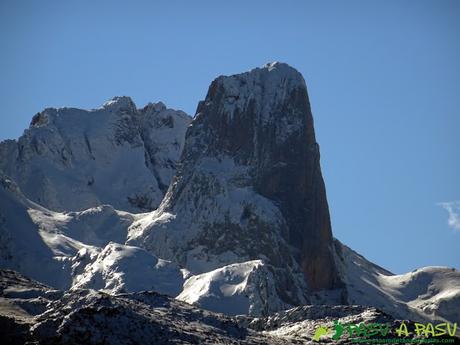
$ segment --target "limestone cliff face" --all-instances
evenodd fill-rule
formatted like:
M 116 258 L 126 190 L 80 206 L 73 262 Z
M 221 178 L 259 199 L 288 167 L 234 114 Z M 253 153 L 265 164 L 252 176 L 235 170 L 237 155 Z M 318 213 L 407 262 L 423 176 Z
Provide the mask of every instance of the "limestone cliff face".
M 298 277 L 303 275 L 308 290 L 330 289 L 339 285 L 332 253 L 332 237 L 327 200 L 319 162 L 319 147 L 315 139 L 312 116 L 305 83 L 300 73 L 285 64 L 273 63 L 246 73 L 225 77 L 219 77 L 212 82 L 205 100 L 199 103 L 196 116 L 187 130 L 184 148 L 176 175 L 162 203 L 148 225 L 136 224 L 131 229 L 131 241 L 139 243 L 161 256 L 178 260 L 193 271 L 199 272 L 233 262 L 262 258 L 282 273 L 282 289 L 289 289 L 285 300 L 296 303 L 303 287 L 299 286 Z M 290 287 L 297 284 L 297 289 Z

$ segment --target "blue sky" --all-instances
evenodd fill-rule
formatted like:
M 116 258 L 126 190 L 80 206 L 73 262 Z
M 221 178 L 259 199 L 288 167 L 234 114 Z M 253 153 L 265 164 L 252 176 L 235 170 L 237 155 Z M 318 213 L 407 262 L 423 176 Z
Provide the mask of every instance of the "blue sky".
M 198 101 L 204 98 L 210 83 L 217 75 L 239 73 L 275 60 L 289 63 L 303 74 L 308 85 L 332 217 L 333 231 L 336 237 L 371 260 L 397 273 L 428 265 L 445 265 L 460 268 L 460 220 L 456 217 L 460 204 L 437 204 L 460 200 L 460 83 L 460 2 L 440 0 L 384 1 L 102 1 L 2 1 L 0 5 L 0 90 L 1 116 L 0 139 L 17 138 L 35 113 L 49 106 L 97 107 L 114 95 L 130 95 L 139 107 L 150 101 L 163 101 L 170 107 L 181 109 L 193 115 Z

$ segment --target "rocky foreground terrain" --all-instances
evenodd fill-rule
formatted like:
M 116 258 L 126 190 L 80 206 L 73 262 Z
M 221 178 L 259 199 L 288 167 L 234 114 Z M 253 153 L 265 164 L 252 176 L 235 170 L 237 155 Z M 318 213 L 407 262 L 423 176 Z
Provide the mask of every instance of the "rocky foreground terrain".
M 245 316 L 231 317 L 201 309 L 153 291 L 112 295 L 94 290 L 82 289 L 71 291 L 55 290 L 29 279 L 14 271 L 0 269 L 0 343 L 7 344 L 195 344 L 310 344 L 317 328 L 321 326 L 333 327 L 333 320 L 352 324 L 379 322 L 383 323 L 398 324 L 392 317 L 374 308 L 358 306 L 304 306 L 273 314 L 269 317 L 257 318 Z M 345 335 L 337 344 L 350 344 L 349 338 Z

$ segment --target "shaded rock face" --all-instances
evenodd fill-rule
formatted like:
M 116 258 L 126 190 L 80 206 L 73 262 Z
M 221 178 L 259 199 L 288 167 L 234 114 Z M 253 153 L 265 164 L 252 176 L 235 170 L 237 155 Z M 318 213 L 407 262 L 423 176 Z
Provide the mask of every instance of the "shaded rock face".
M 282 275 L 302 273 L 310 290 L 332 289 L 339 286 L 332 251 L 332 238 L 328 206 L 319 161 L 319 147 L 315 139 L 312 116 L 305 83 L 299 72 L 285 64 L 273 63 L 242 74 L 218 78 L 212 82 L 205 100 L 199 103 L 196 116 L 187 130 L 184 148 L 177 173 L 151 225 L 143 229 L 140 242 L 145 246 L 166 256 L 182 256 L 182 263 L 189 266 L 197 260 L 196 248 L 205 247 L 199 255 L 201 260 L 227 264 L 222 254 L 235 253 L 239 260 L 263 258 L 276 267 L 287 268 Z M 281 290 L 287 289 L 296 278 L 284 276 Z M 291 290 L 285 300 L 292 302 L 292 296 L 299 293 Z M 164 248 L 166 243 L 174 243 L 168 253 Z M 173 215 L 169 221 L 159 221 L 169 214 Z

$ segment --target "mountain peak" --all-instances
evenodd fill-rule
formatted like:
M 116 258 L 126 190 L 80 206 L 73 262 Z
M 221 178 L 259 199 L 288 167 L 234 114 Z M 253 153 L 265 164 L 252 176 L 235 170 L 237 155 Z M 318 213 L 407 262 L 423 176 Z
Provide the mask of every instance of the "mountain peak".
M 270 70 L 278 67 L 282 65 L 288 66 L 287 64 L 278 62 L 279 61 L 275 61 L 267 63 L 262 67 L 267 68 Z
M 306 84 L 301 74 L 295 69 L 284 63 L 272 62 L 244 73 L 227 76 L 221 76 L 217 78 L 212 82 L 205 100 L 199 103 L 197 110 L 197 116 L 202 112 L 205 105 L 209 107 L 212 103 L 214 107 L 220 106 L 220 109 L 214 109 L 214 116 L 222 116 L 226 117 L 226 122 L 232 121 L 234 113 L 245 113 L 253 117 L 257 117 L 257 125 L 264 125 L 288 117 L 293 118 L 293 113 L 289 111 L 280 111 L 281 108 L 295 106 L 294 101 L 294 97 L 298 101 L 304 102 L 309 106 Z M 293 125 L 289 129 L 295 129 Z
M 277 61 L 271 61 L 273 62 L 269 62 L 262 66 L 262 69 L 266 69 L 270 72 L 274 71 L 278 71 L 287 74 L 291 73 L 299 75 L 302 78 L 301 74 L 293 67 L 286 63 L 281 62 Z
M 134 242 L 138 241 L 154 253 L 165 258 L 178 260 L 194 273 L 228 264 L 237 256 L 240 260 L 255 260 L 265 257 L 267 264 L 282 269 L 289 268 L 294 274 L 278 278 L 277 289 L 289 292 L 283 301 L 292 305 L 303 303 L 301 286 L 306 283 L 311 291 L 338 287 L 340 283 L 337 277 L 332 251 L 332 237 L 327 200 L 319 162 L 319 147 L 315 139 L 312 116 L 305 83 L 300 73 L 286 64 L 271 63 L 245 73 L 219 77 L 211 83 L 206 98 L 198 105 L 197 114 L 188 129 L 178 171 L 151 224 L 131 237 Z M 304 282 L 298 282 L 298 277 L 304 275 Z
M 243 73 L 227 76 L 221 76 L 216 79 L 233 79 L 240 80 L 249 79 L 249 80 L 253 79 L 260 84 L 265 84 L 269 81 L 274 87 L 278 83 L 282 82 L 287 84 L 292 83 L 292 86 L 301 86 L 305 87 L 305 82 L 303 77 L 300 72 L 293 67 L 285 63 L 274 61 L 275 62 L 270 62 L 260 67 L 255 68 Z
M 152 102 L 150 102 L 141 110 L 145 113 L 158 113 L 167 109 L 166 105 L 162 102 L 160 101 L 156 103 Z
M 111 99 L 105 102 L 102 107 L 107 110 L 114 112 L 119 112 L 119 111 L 132 113 L 136 112 L 136 106 L 135 104 L 130 97 L 126 96 L 116 96 Z

